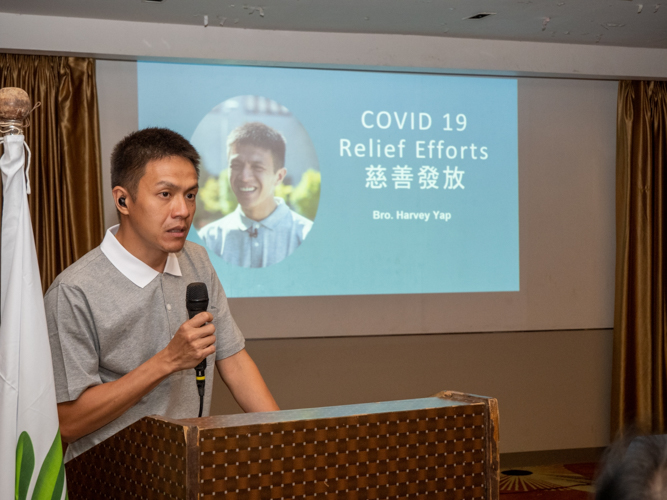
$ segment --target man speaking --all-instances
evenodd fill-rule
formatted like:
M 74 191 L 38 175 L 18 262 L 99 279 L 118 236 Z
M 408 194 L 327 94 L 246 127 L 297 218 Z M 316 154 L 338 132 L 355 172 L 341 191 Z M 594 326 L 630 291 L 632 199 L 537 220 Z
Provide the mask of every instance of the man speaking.
M 186 139 L 171 130 L 153 128 L 131 133 L 115 147 L 111 160 L 113 195 L 121 223 L 109 229 L 101 245 L 84 256 L 58 276 L 45 295 L 45 303 L 54 370 L 61 435 L 68 446 L 64 460 L 70 460 L 146 415 L 158 414 L 174 418 L 197 417 L 200 401 L 193 368 L 208 357 L 203 414 L 209 415 L 214 364 L 239 405 L 247 412 L 279 410 L 254 362 L 244 349 L 244 339 L 230 313 L 224 291 L 204 249 L 186 240 L 195 210 L 195 201 L 198 189 L 199 155 Z M 209 297 L 208 311 L 199 313 L 189 320 L 185 303 L 187 286 L 194 282 L 205 283 Z

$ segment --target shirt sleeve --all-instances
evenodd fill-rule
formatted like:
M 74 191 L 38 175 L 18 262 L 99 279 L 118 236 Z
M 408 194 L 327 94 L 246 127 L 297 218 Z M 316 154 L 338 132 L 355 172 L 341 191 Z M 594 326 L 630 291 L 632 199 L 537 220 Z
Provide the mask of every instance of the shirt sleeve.
M 213 322 L 216 328 L 216 360 L 220 360 L 231 356 L 245 348 L 245 340 L 240 330 L 236 324 L 230 312 L 225 292 L 215 271 L 211 264 L 211 279 L 212 297 L 210 311 L 214 318 Z
M 102 383 L 99 373 L 99 348 L 93 318 L 84 293 L 80 288 L 61 283 L 48 291 L 45 297 L 45 305 L 49 338 L 51 348 L 56 392 L 57 403 L 75 400 L 88 388 Z

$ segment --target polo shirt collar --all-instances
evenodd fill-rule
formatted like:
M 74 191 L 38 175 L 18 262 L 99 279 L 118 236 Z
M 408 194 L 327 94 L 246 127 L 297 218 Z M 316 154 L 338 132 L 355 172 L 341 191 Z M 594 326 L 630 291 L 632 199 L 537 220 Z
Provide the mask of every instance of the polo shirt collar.
M 126 277 L 136 285 L 143 288 L 151 282 L 159 273 L 127 251 L 118 241 L 115 236 L 120 226 L 116 225 L 107 230 L 105 237 L 100 247 L 101 250 L 113 265 Z M 166 262 L 164 272 L 176 276 L 182 276 L 178 260 L 177 255 L 173 253 L 169 253 Z

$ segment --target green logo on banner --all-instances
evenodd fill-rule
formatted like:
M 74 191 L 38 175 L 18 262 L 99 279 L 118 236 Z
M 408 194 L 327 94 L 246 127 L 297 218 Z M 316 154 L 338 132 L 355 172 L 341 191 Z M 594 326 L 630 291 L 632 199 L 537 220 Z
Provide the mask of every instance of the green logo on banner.
M 41 466 L 31 500 L 61 500 L 65 481 L 65 474 L 60 433 L 59 430 Z M 35 466 L 35 459 L 33 445 L 29 434 L 24 431 L 19 437 L 16 450 L 16 469 L 15 500 L 26 500 L 29 487 Z

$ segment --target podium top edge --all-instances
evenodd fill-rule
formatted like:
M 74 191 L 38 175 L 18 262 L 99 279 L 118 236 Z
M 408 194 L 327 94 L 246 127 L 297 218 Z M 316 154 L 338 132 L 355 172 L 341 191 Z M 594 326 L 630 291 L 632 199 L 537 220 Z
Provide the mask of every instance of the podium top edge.
M 437 396 L 417 399 L 370 403 L 325 407 L 305 409 L 285 410 L 274 412 L 250 413 L 227 415 L 218 415 L 200 418 L 176 419 L 154 416 L 156 418 L 184 426 L 195 426 L 201 430 L 216 428 L 224 428 L 251 425 L 266 424 L 321 419 L 347 417 L 371 414 L 379 414 L 470 405 L 485 405 L 485 398 L 476 397 L 474 401 L 466 400 L 446 399 L 446 393 L 439 393 Z

